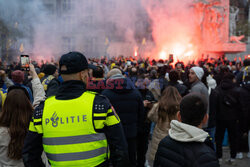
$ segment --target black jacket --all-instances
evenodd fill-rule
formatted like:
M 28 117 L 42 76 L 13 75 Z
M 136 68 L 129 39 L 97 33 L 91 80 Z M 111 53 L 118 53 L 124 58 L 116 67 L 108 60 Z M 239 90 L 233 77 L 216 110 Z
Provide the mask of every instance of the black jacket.
M 150 130 L 151 122 L 147 117 L 148 113 L 149 112 L 151 108 L 145 107 L 144 108 L 144 116 L 143 120 L 144 120 L 143 124 L 142 131 L 139 132 L 142 133 L 138 135 L 145 134 L 149 134 Z M 149 100 L 147 101 L 151 102 L 152 107 L 156 102 L 156 101 L 152 93 L 152 92 L 147 89 L 139 89 L 139 93 L 140 92 L 144 102 L 144 100 Z
M 220 85 L 216 88 L 215 93 L 216 94 L 214 97 L 216 113 L 216 119 L 219 120 L 237 120 L 239 119 L 241 114 L 242 114 L 240 98 L 240 93 L 238 88 L 237 88 L 235 83 L 234 83 L 230 80 L 223 80 L 225 81 L 221 81 Z
M 214 89 L 211 89 L 211 92 L 209 96 L 209 117 L 208 124 L 208 128 L 212 128 L 216 126 L 216 113 L 218 105 L 217 103 L 219 102 L 217 101 L 219 97 L 217 96 L 219 96 Z
M 108 142 L 111 155 L 111 160 L 114 166 L 127 166 L 127 155 L 128 157 L 127 148 L 127 144 L 123 132 L 121 124 L 117 124 L 112 126 L 105 126 L 101 132 L 105 133 Z M 29 131 L 25 139 L 22 155 L 23 155 L 23 160 L 26 167 L 40 167 L 44 166 L 41 160 L 41 155 L 43 150 L 42 141 L 42 134 L 34 133 L 36 132 Z M 83 82 L 79 81 L 66 81 L 68 82 L 63 82 L 58 91 L 56 95 L 56 99 L 62 100 L 66 100 L 73 99 L 80 97 L 86 90 L 86 86 Z M 111 106 L 106 97 L 97 94 L 95 97 L 93 106 L 96 105 L 104 105 L 105 108 L 110 108 Z M 34 117 L 42 118 L 42 114 L 38 114 L 43 111 L 44 103 L 42 102 L 35 110 Z M 107 161 L 97 166 L 108 166 L 108 161 Z M 95 112 L 94 107 L 93 108 L 93 112 Z M 37 114 L 35 113 L 40 112 Z
M 170 138 L 172 137 L 166 136 L 160 143 L 156 154 L 154 163 L 154 167 L 219 167 L 219 164 L 214 151 L 208 146 L 204 143 L 196 142 L 179 142 L 172 139 Z
M 111 88 L 103 91 L 102 94 L 106 96 L 110 101 L 115 110 L 120 118 L 123 126 L 126 138 L 133 138 L 137 136 L 138 130 L 142 132 L 142 128 L 144 119 L 144 109 L 142 97 L 137 89 L 134 89 L 134 85 L 130 85 L 127 83 L 133 83 L 128 81 L 126 78 L 122 79 L 108 80 L 106 85 Z

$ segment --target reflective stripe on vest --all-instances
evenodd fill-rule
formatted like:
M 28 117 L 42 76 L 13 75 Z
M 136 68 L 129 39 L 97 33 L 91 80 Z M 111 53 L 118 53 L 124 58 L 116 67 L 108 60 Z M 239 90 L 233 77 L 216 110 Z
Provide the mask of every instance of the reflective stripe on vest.
M 44 88 L 45 92 L 47 89 L 48 85 L 52 79 L 53 80 L 55 77 L 53 75 L 49 75 L 46 79 L 43 80 L 42 84 Z
M 101 147 L 103 148 L 99 148 L 95 150 L 93 150 L 82 152 L 72 153 L 56 154 L 52 154 L 48 153 L 46 154 L 48 159 L 55 161 L 72 161 L 81 159 L 81 160 L 85 159 L 89 159 L 95 157 L 96 157 L 105 153 L 106 153 L 107 149 L 106 147 Z M 85 164 L 83 165 L 87 165 L 89 164 Z M 75 164 L 73 163 L 72 163 L 73 165 Z
M 101 133 L 96 133 L 93 126 L 93 113 L 92 109 L 95 95 L 88 92 L 85 92 L 78 98 L 70 100 L 56 100 L 55 97 L 51 97 L 46 100 L 45 103 L 42 120 L 43 138 L 43 146 L 49 160 L 52 166 L 96 166 L 100 164 L 106 160 L 109 155 L 108 150 L 108 146 L 105 134 Z

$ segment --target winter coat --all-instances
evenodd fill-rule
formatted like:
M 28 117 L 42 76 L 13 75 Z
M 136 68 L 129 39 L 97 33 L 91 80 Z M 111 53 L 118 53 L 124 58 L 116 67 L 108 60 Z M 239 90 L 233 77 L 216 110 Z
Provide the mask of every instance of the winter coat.
M 169 131 L 169 136 L 165 137 L 160 143 L 156 154 L 154 163 L 154 167 L 220 167 L 214 151 L 208 146 L 204 143 L 207 141 L 208 133 L 196 127 L 173 120 L 171 123 L 171 128 Z
M 211 91 L 209 97 L 209 117 L 208 124 L 208 128 L 214 128 L 216 125 L 216 116 L 217 106 L 218 100 L 217 102 L 218 96 L 217 98 L 218 94 L 217 94 L 215 89 L 211 89 Z
M 138 90 L 134 88 L 134 85 L 130 85 L 127 83 L 133 83 L 126 78 L 125 79 L 122 75 L 118 75 L 116 76 L 112 76 L 106 83 L 106 89 L 101 93 L 104 95 L 109 99 L 111 103 L 118 115 L 122 123 L 124 131 L 126 138 L 134 138 L 137 136 L 138 132 L 144 130 L 142 129 L 144 118 L 144 107 L 142 98 L 139 91 Z
M 154 160 L 157 149 L 159 144 L 162 139 L 168 135 L 168 132 L 170 128 L 170 122 L 169 122 L 167 117 L 165 122 L 159 122 L 158 117 L 158 113 L 159 103 L 158 103 L 156 104 L 155 104 L 148 114 L 148 118 L 152 121 L 156 123 L 156 125 L 154 129 L 152 138 L 151 147 L 149 149 L 149 158 L 152 162 Z
M 141 134 L 138 135 L 143 135 L 151 133 L 150 132 L 151 122 L 148 118 L 147 116 L 150 110 L 150 108 L 146 107 L 144 107 L 144 116 L 143 120 L 144 120 L 142 128 Z M 139 89 L 139 91 L 142 97 L 143 101 L 145 100 L 149 100 L 147 101 L 152 102 L 152 106 L 153 104 L 156 100 L 155 100 L 153 95 L 152 92 L 148 91 L 150 90 L 144 89 Z
M 225 80 L 220 82 L 222 83 L 217 87 L 215 91 L 216 95 L 213 98 L 215 102 L 216 115 L 216 119 L 219 120 L 239 120 L 240 116 L 241 118 L 242 111 L 240 99 L 240 94 L 239 90 L 236 86 L 236 84 L 229 80 Z
M 207 102 L 209 98 L 208 91 L 207 87 L 200 81 L 196 81 L 198 82 L 194 82 L 191 86 L 191 93 L 198 93 L 204 96 L 207 100 Z
M 192 82 L 191 89 L 191 93 L 197 93 L 203 95 L 207 101 L 207 106 L 208 104 L 207 110 L 207 114 L 209 114 L 209 96 L 207 87 L 200 81 L 198 81 L 193 83 Z M 207 128 L 208 126 L 208 122 L 207 124 L 202 128 Z
M 30 82 L 32 83 L 33 97 L 34 97 L 33 106 L 34 108 L 38 106 L 40 103 L 40 102 L 45 100 L 46 98 L 44 89 L 39 79 L 40 78 L 35 78 Z

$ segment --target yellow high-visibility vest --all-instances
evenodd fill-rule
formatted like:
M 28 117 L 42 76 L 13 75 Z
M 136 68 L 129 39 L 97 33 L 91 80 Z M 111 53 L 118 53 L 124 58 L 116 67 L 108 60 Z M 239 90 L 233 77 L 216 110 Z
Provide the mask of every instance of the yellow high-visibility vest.
M 49 98 L 45 101 L 42 119 L 42 123 L 41 130 L 43 134 L 43 144 L 44 150 L 52 166 L 71 166 L 69 167 L 78 166 L 96 166 L 106 161 L 109 156 L 108 145 L 106 137 L 104 133 L 97 133 L 94 128 L 93 121 L 93 105 L 95 94 L 85 92 L 78 98 L 70 100 L 57 100 L 54 96 Z

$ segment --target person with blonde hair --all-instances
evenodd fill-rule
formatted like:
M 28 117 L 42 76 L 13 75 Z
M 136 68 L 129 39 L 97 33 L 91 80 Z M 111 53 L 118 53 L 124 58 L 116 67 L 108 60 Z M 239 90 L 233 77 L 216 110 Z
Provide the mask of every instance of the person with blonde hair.
M 176 88 L 172 86 L 168 86 L 163 92 L 161 97 L 158 103 L 155 104 L 148 114 L 148 118 L 152 121 L 156 123 L 152 138 L 152 142 L 151 147 L 149 151 L 149 158 L 151 161 L 154 160 L 155 154 L 157 150 L 159 142 L 166 136 L 168 135 L 168 131 L 170 128 L 170 122 L 175 119 L 176 119 L 176 115 L 179 110 L 179 105 L 181 100 L 181 96 Z

